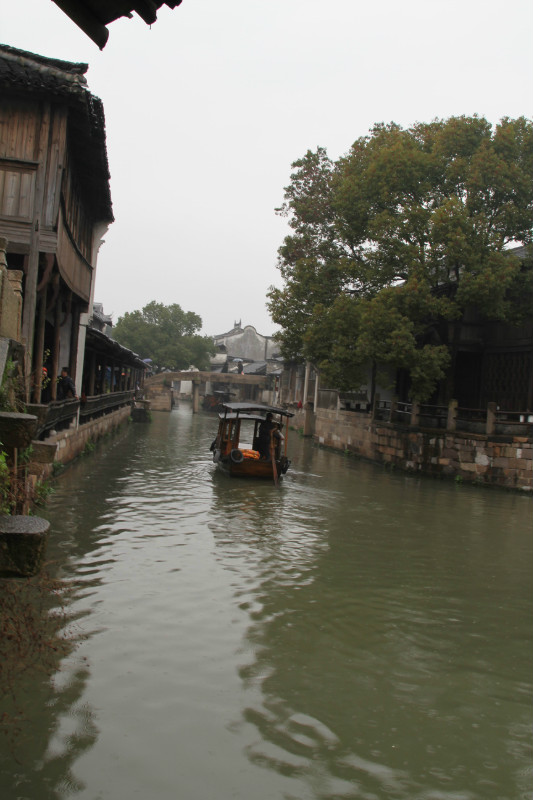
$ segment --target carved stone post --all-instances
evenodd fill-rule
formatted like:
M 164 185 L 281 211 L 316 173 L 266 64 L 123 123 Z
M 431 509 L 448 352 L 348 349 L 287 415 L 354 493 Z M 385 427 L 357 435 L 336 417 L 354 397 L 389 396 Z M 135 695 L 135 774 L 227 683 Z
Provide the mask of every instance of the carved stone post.
M 486 430 L 486 434 L 491 435 L 495 433 L 496 424 L 496 420 L 497 404 L 494 402 L 489 402 L 487 407 Z
M 447 431 L 456 431 L 456 425 L 457 415 L 458 401 L 453 399 L 449 403 L 448 409 L 447 424 Z

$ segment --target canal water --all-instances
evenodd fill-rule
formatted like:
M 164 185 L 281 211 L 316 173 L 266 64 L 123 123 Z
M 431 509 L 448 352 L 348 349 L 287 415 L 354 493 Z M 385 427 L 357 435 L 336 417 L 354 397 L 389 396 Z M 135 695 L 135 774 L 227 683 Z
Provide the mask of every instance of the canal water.
M 293 433 L 288 444 L 292 465 L 281 487 L 232 480 L 214 471 L 209 451 L 217 419 L 182 405 L 170 414 L 154 414 L 152 425 L 132 425 L 63 472 L 43 515 L 51 520 L 49 580 L 25 600 L 54 612 L 55 632 L 68 639 L 56 648 L 53 637 L 33 660 L 23 651 L 3 688 L 3 735 L 0 740 L 0 797 L 4 800 L 130 800 L 386 800 L 530 800 L 532 796 L 532 656 L 533 556 L 530 497 L 409 476 L 325 450 Z

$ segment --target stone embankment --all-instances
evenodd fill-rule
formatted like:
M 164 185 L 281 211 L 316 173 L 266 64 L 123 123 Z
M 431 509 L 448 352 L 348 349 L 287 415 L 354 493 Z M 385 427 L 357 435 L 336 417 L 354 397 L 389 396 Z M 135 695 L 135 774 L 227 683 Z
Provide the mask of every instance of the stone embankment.
M 54 462 L 65 465 L 73 460 L 83 452 L 88 445 L 92 445 L 127 422 L 131 415 L 131 406 L 126 405 L 110 413 L 78 426 L 74 423 L 71 428 L 49 435 L 43 443 L 35 443 L 35 456 L 30 465 L 30 471 L 39 472 L 39 479 L 42 480 L 51 474 Z M 41 455 L 45 449 L 50 450 L 49 454 Z
M 400 424 L 373 420 L 369 414 L 338 410 L 318 409 L 316 413 L 309 411 L 299 411 L 293 419 L 293 427 L 301 430 L 321 445 L 359 456 L 382 465 L 433 476 L 444 476 L 480 484 L 516 489 L 533 492 L 533 445 L 531 435 L 515 435 L 479 434 L 455 431 L 415 428 Z M 312 424 L 304 422 L 306 413 L 312 415 Z

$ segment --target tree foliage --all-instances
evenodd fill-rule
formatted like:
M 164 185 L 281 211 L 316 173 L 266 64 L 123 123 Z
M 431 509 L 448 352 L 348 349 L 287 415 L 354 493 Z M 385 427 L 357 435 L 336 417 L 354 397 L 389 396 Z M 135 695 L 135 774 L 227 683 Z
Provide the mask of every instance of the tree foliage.
M 113 327 L 114 337 L 119 343 L 138 354 L 142 358 L 150 358 L 160 369 L 181 370 L 193 365 L 202 370 L 209 366 L 209 356 L 213 351 L 212 340 L 208 337 L 199 335 L 197 331 L 201 329 L 202 321 L 198 315 L 192 312 L 184 312 L 177 303 L 168 306 L 152 301 L 141 310 L 125 313 Z
M 290 185 L 285 189 L 285 203 L 277 211 L 287 217 L 292 230 L 279 250 L 278 266 L 283 280 L 283 288 L 270 287 L 269 308 L 273 320 L 281 327 L 280 340 L 284 357 L 311 359 L 340 389 L 357 380 L 363 362 L 370 357 L 378 365 L 407 368 L 411 378 L 414 398 L 428 398 L 449 363 L 449 344 L 435 336 L 435 321 L 460 319 L 466 308 L 473 306 L 488 319 L 514 321 L 523 316 L 528 301 L 533 298 L 531 265 L 510 255 L 510 246 L 531 243 L 533 210 L 533 126 L 530 120 L 505 118 L 493 129 L 488 120 L 475 116 L 419 123 L 406 130 L 393 123 L 376 125 L 368 135 L 355 141 L 347 154 L 334 163 L 322 147 L 294 162 Z

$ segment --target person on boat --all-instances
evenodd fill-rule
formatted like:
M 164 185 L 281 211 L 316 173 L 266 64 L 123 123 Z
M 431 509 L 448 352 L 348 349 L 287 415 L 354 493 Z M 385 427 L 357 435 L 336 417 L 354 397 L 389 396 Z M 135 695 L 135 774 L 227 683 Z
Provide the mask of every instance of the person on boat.
M 257 448 L 260 454 L 261 458 L 268 459 L 271 457 L 270 448 L 272 435 L 273 436 L 281 440 L 283 437 L 278 428 L 278 424 L 273 421 L 273 416 L 271 412 L 268 412 L 265 419 L 261 423 L 259 427 L 258 434 Z

